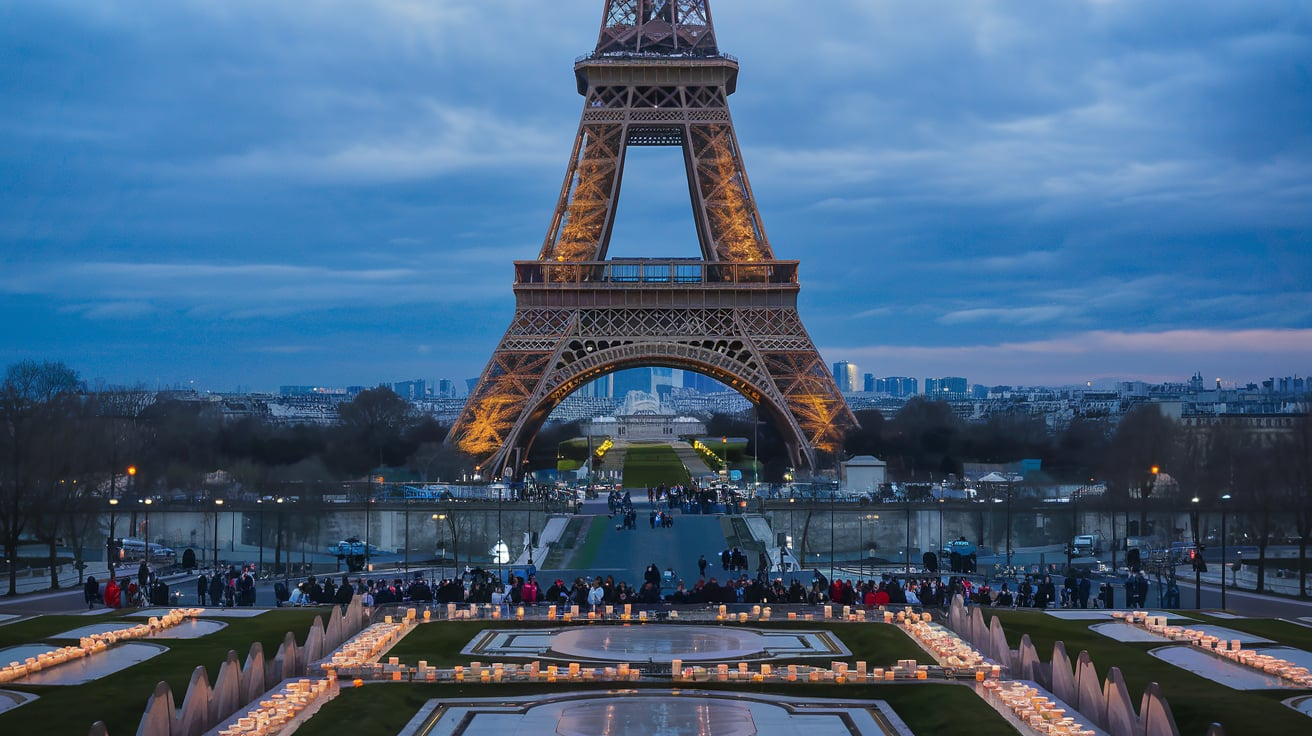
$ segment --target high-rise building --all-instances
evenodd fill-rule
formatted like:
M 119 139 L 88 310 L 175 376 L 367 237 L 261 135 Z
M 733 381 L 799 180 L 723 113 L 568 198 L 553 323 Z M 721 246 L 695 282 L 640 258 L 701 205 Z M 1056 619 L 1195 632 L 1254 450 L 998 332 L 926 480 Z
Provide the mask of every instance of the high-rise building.
M 940 378 L 925 378 L 925 396 L 935 399 L 950 400 L 968 398 L 969 382 L 963 377 L 944 377 Z
M 406 399 L 415 400 L 426 398 L 427 385 L 425 380 L 420 379 L 410 381 L 400 382 L 392 384 L 392 390 L 399 396 Z
M 918 379 L 906 377 L 887 377 L 874 380 L 874 386 L 873 390 L 877 393 L 883 393 L 893 397 L 904 397 L 915 396 L 918 392 Z
M 456 391 L 454 382 L 449 379 L 439 379 L 438 384 L 438 396 L 441 398 L 456 398 Z
M 619 371 L 612 374 L 613 382 L 610 398 L 623 399 L 630 391 L 639 391 L 647 393 L 653 393 L 653 377 L 651 368 L 635 368 Z
M 863 391 L 867 393 L 872 393 L 876 391 L 876 380 L 873 374 L 867 372 L 863 377 Z
M 857 379 L 858 375 L 858 365 L 847 361 L 839 361 L 833 364 L 833 374 L 840 392 L 849 393 L 856 392 L 858 385 Z
M 691 371 L 683 371 L 683 382 L 682 387 L 704 394 L 717 393 L 727 390 L 722 384 L 714 379 L 699 373 Z

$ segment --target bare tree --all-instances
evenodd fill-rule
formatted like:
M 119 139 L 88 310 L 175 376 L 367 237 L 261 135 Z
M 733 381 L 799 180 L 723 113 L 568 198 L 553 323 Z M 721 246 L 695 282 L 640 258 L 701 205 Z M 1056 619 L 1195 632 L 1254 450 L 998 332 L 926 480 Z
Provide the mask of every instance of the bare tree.
M 1140 515 L 1139 525 L 1140 535 L 1146 534 L 1149 501 L 1158 487 L 1158 471 L 1169 467 L 1176 457 L 1178 429 L 1176 422 L 1163 414 L 1157 405 L 1145 404 L 1130 410 L 1121 421 L 1111 439 L 1106 456 L 1103 475 L 1119 497 L 1138 498 Z
M 1309 404 L 1303 404 L 1301 416 L 1295 419 L 1292 432 L 1281 440 L 1277 449 L 1278 456 L 1277 467 L 1281 470 L 1288 495 L 1289 508 L 1299 539 L 1299 597 L 1307 597 L 1307 548 L 1309 536 L 1312 532 L 1312 418 L 1309 414 Z
M 1277 467 L 1280 460 L 1277 446 L 1263 444 L 1258 438 L 1248 437 L 1244 441 L 1237 455 L 1239 462 L 1239 478 L 1245 490 L 1244 502 L 1247 507 L 1250 522 L 1254 528 L 1258 550 L 1256 589 L 1259 593 L 1265 590 L 1266 551 L 1270 544 L 1277 520 L 1276 515 L 1283 511 L 1288 497 L 1282 471 Z
M 0 479 L 0 541 L 4 542 L 9 564 L 9 582 L 8 595 L 16 595 L 18 547 L 39 504 L 42 487 L 50 468 L 37 461 L 38 451 L 48 453 L 51 448 L 42 446 L 42 439 L 50 437 L 51 406 L 77 391 L 79 381 L 75 372 L 62 363 L 24 361 L 8 366 L 0 392 L 0 454 L 3 458 L 3 475 Z

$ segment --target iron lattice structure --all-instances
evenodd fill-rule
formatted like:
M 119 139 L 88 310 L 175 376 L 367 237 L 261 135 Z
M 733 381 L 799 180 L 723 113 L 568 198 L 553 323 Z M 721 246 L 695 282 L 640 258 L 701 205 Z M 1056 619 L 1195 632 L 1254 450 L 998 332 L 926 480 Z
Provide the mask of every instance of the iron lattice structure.
M 706 374 L 743 393 L 782 431 L 794 465 L 816 466 L 817 452 L 832 453 L 855 421 L 797 312 L 797 261 L 775 261 L 747 178 L 726 100 L 736 89 L 739 62 L 718 49 L 708 0 L 607 0 L 596 51 L 575 61 L 575 75 L 585 105 L 557 208 L 537 261 L 515 262 L 516 314 L 448 439 L 495 473 L 520 471 L 516 464 L 553 408 L 578 388 L 615 370 L 644 366 L 680 368 Z M 667 259 L 606 260 L 627 151 L 629 146 L 677 146 L 683 150 L 693 214 L 703 260 Z

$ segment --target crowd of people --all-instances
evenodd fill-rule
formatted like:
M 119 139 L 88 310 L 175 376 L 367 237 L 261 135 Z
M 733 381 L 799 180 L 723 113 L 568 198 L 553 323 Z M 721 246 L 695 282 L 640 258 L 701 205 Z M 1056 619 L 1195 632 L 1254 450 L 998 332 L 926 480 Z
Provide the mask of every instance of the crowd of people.
M 170 605 L 170 588 L 157 574 L 154 568 L 146 562 L 141 561 L 136 577 L 111 575 L 103 585 L 93 576 L 89 576 L 83 585 L 84 600 L 89 610 L 101 605 L 111 608 L 138 608 L 155 605 L 160 606 Z

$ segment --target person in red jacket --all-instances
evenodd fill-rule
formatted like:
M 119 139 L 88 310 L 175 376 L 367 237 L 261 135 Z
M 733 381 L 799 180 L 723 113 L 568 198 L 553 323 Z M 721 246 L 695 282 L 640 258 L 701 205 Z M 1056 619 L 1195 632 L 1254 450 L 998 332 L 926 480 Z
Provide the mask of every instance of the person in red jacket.
M 885 584 L 881 582 L 874 595 L 874 604 L 876 607 L 889 605 L 890 601 L 890 597 Z
M 121 590 L 115 579 L 110 578 L 106 585 L 104 592 L 104 603 L 108 608 L 115 609 L 121 607 Z

